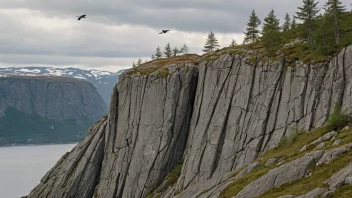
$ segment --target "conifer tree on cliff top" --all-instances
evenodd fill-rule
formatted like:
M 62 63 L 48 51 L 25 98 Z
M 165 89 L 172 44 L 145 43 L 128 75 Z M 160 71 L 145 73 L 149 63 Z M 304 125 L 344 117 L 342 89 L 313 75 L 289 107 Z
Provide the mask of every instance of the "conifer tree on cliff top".
M 184 54 L 188 54 L 189 53 L 189 49 L 186 44 L 184 44 L 180 51 L 180 53 Z
M 165 48 L 164 52 L 164 56 L 168 58 L 170 58 L 172 54 L 172 50 L 170 44 L 171 43 L 168 43 Z
M 282 30 L 283 32 L 287 32 L 290 28 L 291 24 L 291 19 L 288 13 L 286 13 L 285 18 L 284 25 L 283 23 Z
M 174 57 L 178 55 L 179 53 L 179 49 L 176 47 L 175 47 L 172 52 L 172 54 Z
M 298 15 L 294 17 L 302 21 L 306 28 L 306 33 L 308 42 L 311 42 L 312 38 L 313 30 L 313 21 L 318 18 L 318 14 L 320 10 L 317 6 L 318 2 L 315 2 L 315 0 L 303 0 L 303 5 L 302 7 L 298 7 L 299 11 L 295 13 Z
M 158 59 L 162 58 L 162 54 L 163 55 L 161 51 L 159 45 L 156 50 L 156 54 L 155 55 L 156 59 Z
M 230 47 L 234 47 L 234 46 L 238 45 L 236 41 L 233 39 L 232 40 L 230 46 Z
M 267 17 L 265 17 L 263 27 L 262 36 L 261 40 L 264 46 L 267 50 L 269 53 L 273 53 L 278 50 L 280 46 L 282 43 L 280 28 L 279 23 L 280 25 L 279 20 L 275 15 L 274 10 L 271 10 Z
M 338 44 L 339 44 L 340 40 L 340 29 L 342 17 L 341 17 L 343 12 L 346 10 L 346 7 L 341 5 L 342 4 L 341 1 L 337 0 L 328 0 L 324 6 L 325 6 L 326 13 L 327 15 L 332 17 L 333 18 L 333 22 L 335 37 L 335 43 Z
M 244 43 L 255 42 L 256 42 L 259 37 L 259 26 L 261 23 L 260 19 L 259 19 L 254 10 L 253 10 L 250 17 L 249 22 L 247 24 L 246 32 L 244 32 L 245 36 Z
M 203 51 L 204 52 L 209 53 L 207 52 L 212 52 L 219 48 L 221 46 L 218 43 L 218 41 L 215 36 L 215 34 L 211 31 L 208 35 Z

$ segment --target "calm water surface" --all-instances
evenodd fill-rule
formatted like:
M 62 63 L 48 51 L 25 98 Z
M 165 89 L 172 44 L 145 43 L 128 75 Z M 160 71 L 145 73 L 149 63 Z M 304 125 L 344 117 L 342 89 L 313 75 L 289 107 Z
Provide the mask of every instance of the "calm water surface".
M 38 183 L 39 185 L 40 180 L 50 168 L 52 168 L 62 155 L 71 150 L 76 144 L 67 144 L 63 145 L 53 145 L 31 146 L 2 147 L 0 147 L 0 192 L 1 198 L 19 198 L 22 196 L 27 195 Z

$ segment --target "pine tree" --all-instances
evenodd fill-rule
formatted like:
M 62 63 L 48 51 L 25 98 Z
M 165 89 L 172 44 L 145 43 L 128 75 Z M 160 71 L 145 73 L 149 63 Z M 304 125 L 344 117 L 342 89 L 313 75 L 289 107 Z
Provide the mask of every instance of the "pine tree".
M 159 45 L 156 50 L 156 54 L 155 55 L 156 59 L 158 59 L 162 58 L 162 54 L 163 55 L 161 51 Z
M 266 48 L 268 53 L 270 54 L 276 52 L 282 42 L 280 31 L 279 20 L 275 15 L 274 10 L 271 10 L 267 17 L 264 20 L 262 35 L 262 37 L 261 39 L 265 48 Z
M 132 67 L 135 68 L 136 66 L 135 62 L 133 62 Z
M 249 22 L 247 24 L 246 32 L 243 33 L 245 33 L 245 37 L 244 42 L 247 43 L 251 41 L 251 42 L 255 42 L 259 37 L 259 32 L 258 27 L 261 23 L 260 19 L 257 16 L 254 10 L 253 10 L 250 17 Z
M 232 41 L 230 45 L 230 47 L 235 47 L 233 46 L 239 45 L 237 43 L 233 38 Z
M 220 47 L 214 33 L 211 31 L 208 35 L 208 39 L 207 37 L 206 41 L 203 51 L 204 52 L 209 53 L 207 52 L 212 52 L 219 48 Z
M 290 28 L 291 24 L 291 21 L 290 17 L 288 13 L 286 13 L 285 18 L 284 24 L 283 24 L 282 28 L 283 32 L 287 32 Z
M 172 52 L 170 44 L 168 43 L 165 48 L 164 52 L 163 52 L 165 57 L 170 58 L 172 54 Z
M 179 51 L 177 47 L 174 48 L 172 54 L 173 52 L 173 56 L 177 56 L 179 53 Z
M 180 53 L 184 54 L 188 54 L 189 53 L 189 49 L 186 44 L 184 44 L 180 51 Z
M 313 34 L 314 48 L 311 49 L 316 53 L 324 55 L 328 55 L 336 49 L 335 47 L 335 43 L 336 41 L 334 35 L 334 27 L 330 24 L 332 24 L 331 17 L 326 14 L 320 19 L 320 20 L 316 29 Z
M 313 19 L 314 21 L 317 17 L 318 12 L 321 10 L 317 8 L 317 6 L 318 2 L 315 2 L 315 0 L 303 0 L 303 6 L 297 8 L 301 11 L 295 13 L 298 15 L 294 17 L 296 18 L 303 21 L 303 22 L 306 26 L 307 34 L 307 38 L 308 42 L 311 42 L 311 39 L 313 31 Z
M 291 24 L 290 29 L 295 29 L 297 26 L 297 24 L 295 19 L 293 16 Z
M 138 59 L 137 63 L 137 67 L 138 66 L 142 64 L 142 60 L 140 59 Z
M 346 7 L 341 5 L 343 3 L 339 0 L 328 0 L 324 6 L 325 11 L 326 9 L 326 14 L 333 17 L 335 34 L 335 40 L 336 44 L 339 44 L 340 40 L 340 25 L 341 17 L 342 13 L 346 10 Z
M 154 60 L 155 58 L 154 54 L 152 54 L 151 59 Z

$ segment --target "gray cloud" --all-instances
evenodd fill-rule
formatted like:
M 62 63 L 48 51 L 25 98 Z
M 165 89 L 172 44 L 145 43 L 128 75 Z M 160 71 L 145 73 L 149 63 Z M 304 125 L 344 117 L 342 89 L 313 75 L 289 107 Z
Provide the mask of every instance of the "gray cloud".
M 2 0 L 1 6 L 6 8 L 28 8 L 45 12 L 49 16 L 71 17 L 81 13 L 86 13 L 89 19 L 98 22 L 104 22 L 112 24 L 127 24 L 144 25 L 155 28 L 172 28 L 184 31 L 194 31 L 207 32 L 211 29 L 218 32 L 230 33 L 231 32 L 241 32 L 247 21 L 251 11 L 255 9 L 260 17 L 264 17 L 272 9 L 276 10 L 278 15 L 282 18 L 286 12 L 293 14 L 296 10 L 297 6 L 301 5 L 301 1 L 297 0 L 235 0 L 173 0 L 169 1 L 163 0 L 128 0 L 123 1 L 109 0 L 92 1 L 82 0 L 77 0 L 73 1 L 69 0 L 29 0 L 25 1 L 19 0 Z
M 188 31 L 207 32 L 211 29 L 215 31 L 224 33 L 241 32 L 247 21 L 251 11 L 255 9 L 258 14 L 261 18 L 265 17 L 271 9 L 274 9 L 279 17 L 283 18 L 286 12 L 292 15 L 297 11 L 297 7 L 301 5 L 303 1 L 297 0 L 202 0 L 113 0 L 101 0 L 97 1 L 81 0 L 18 0 L 0 0 L 0 6 L 3 8 L 21 8 L 37 10 L 42 12 L 52 17 L 57 16 L 71 18 L 79 14 L 84 13 L 88 15 L 88 20 L 105 23 L 116 24 L 128 24 L 143 25 L 155 28 L 172 28 L 184 31 Z M 349 5 L 348 0 L 341 0 L 345 5 Z M 321 8 L 326 1 L 320 1 L 319 5 Z

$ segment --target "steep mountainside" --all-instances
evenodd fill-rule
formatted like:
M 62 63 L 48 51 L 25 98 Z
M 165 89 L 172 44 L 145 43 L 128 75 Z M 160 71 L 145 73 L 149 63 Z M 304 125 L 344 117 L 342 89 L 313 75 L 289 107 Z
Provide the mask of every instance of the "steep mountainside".
M 189 55 L 153 61 L 142 65 L 123 74 L 112 94 L 108 120 L 102 121 L 91 128 L 91 134 L 62 159 L 41 181 L 41 182 L 27 197 L 102 197 L 106 198 L 155 197 L 217 197 L 231 184 L 239 171 L 244 170 L 237 179 L 250 173 L 254 166 L 253 162 L 264 153 L 278 146 L 284 137 L 290 137 L 300 128 L 308 131 L 325 125 L 336 104 L 341 106 L 343 111 L 351 114 L 352 72 L 352 46 L 350 46 L 324 63 L 309 64 L 288 61 L 285 56 L 269 59 L 263 56 L 255 49 L 229 48 L 203 56 Z M 292 153 L 296 158 L 278 164 L 276 168 L 264 175 L 268 169 L 261 170 L 257 181 L 247 187 L 242 186 L 237 197 L 257 197 L 251 191 L 264 193 L 274 187 L 306 176 L 314 163 L 332 157 L 332 153 L 345 154 L 350 151 L 350 146 L 341 147 L 334 146 L 318 151 L 312 151 L 311 145 L 300 153 Z M 288 180 L 280 174 L 297 175 Z M 226 186 L 220 186 L 221 182 L 231 182 Z M 85 188 L 87 182 L 91 183 L 90 188 Z M 324 141 L 336 136 L 336 132 Z M 331 131 L 324 131 L 323 135 Z M 86 141 L 92 142 L 89 146 Z
M 8 68 L 0 68 L 0 77 L 17 76 L 49 76 L 70 77 L 80 79 L 87 80 L 93 84 L 97 89 L 97 90 L 104 100 L 106 104 L 109 104 L 110 97 L 112 88 L 114 87 L 118 80 L 118 76 L 126 70 L 121 70 L 116 73 L 104 71 L 92 70 L 84 70 L 76 68 L 68 67 L 70 68 L 64 68 L 42 67 L 12 67 Z
M 0 78 L 0 144 L 23 143 L 41 143 L 60 142 L 75 141 L 79 140 L 86 135 L 88 127 L 101 118 L 106 111 L 106 105 L 94 86 L 87 81 L 61 77 L 4 77 Z

